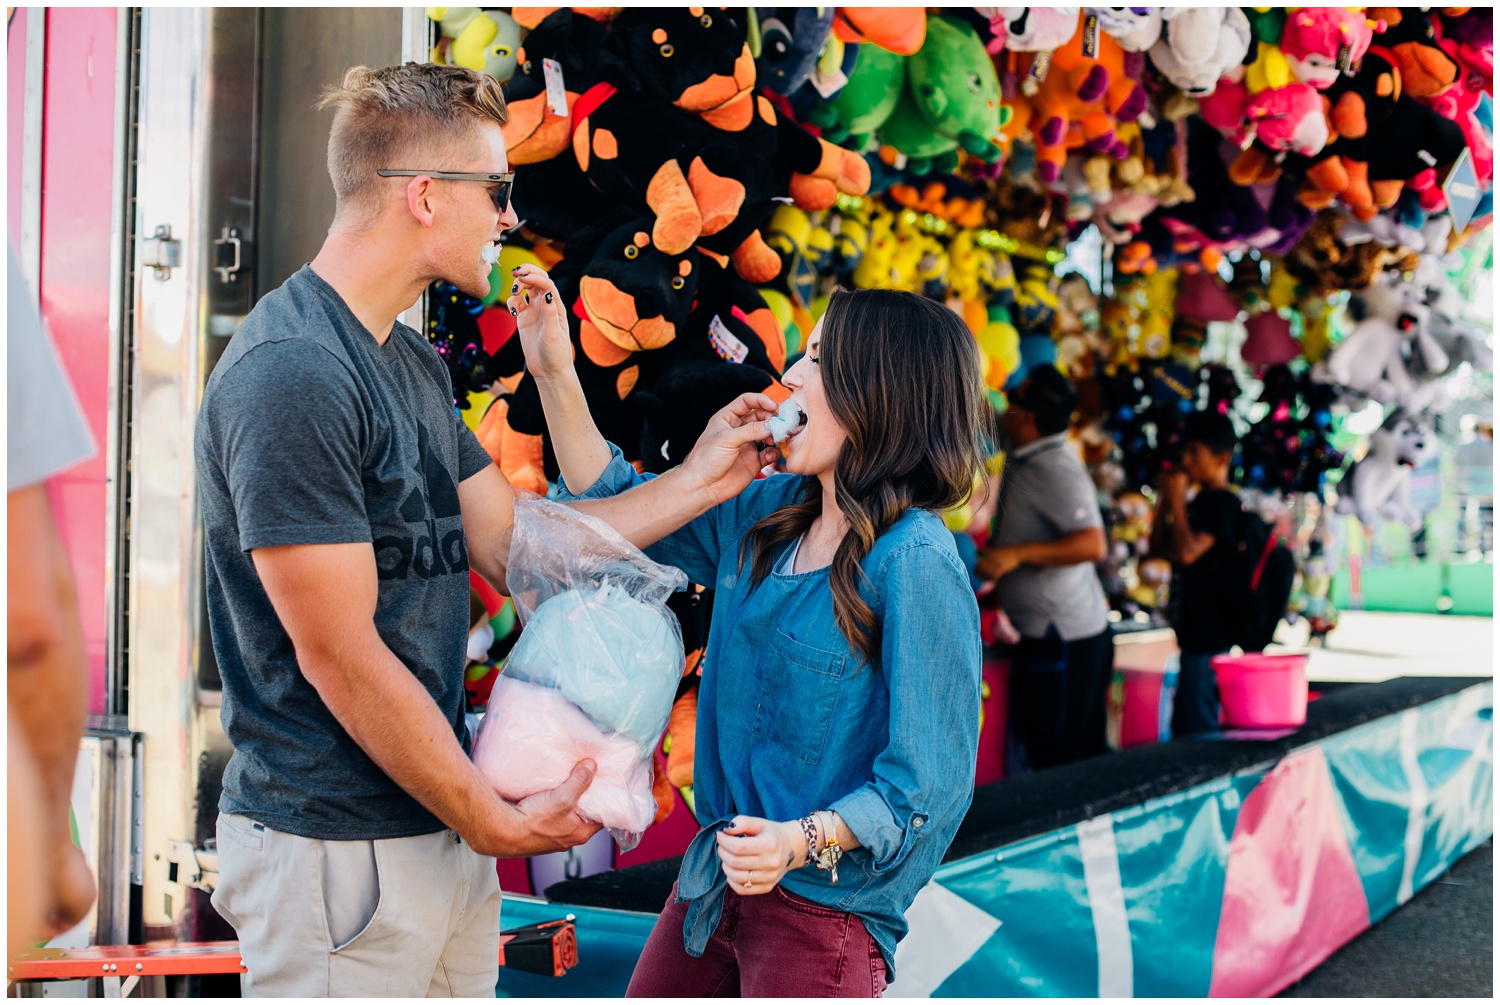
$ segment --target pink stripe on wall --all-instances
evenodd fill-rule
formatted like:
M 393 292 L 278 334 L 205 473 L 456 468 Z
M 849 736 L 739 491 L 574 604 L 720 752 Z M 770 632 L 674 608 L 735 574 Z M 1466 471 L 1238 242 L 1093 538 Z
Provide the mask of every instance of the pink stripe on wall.
M 114 172 L 114 129 L 116 110 L 117 9 L 113 8 L 52 8 L 48 8 L 43 127 L 41 233 L 41 311 L 74 387 L 98 449 L 94 457 L 62 473 L 48 484 L 52 504 L 74 571 L 90 679 L 90 711 L 104 712 L 107 610 L 105 604 L 106 502 L 109 485 L 105 461 L 107 437 L 110 339 L 110 235 Z M 12 191 L 19 187 L 19 176 L 11 175 Z M 14 53 L 16 28 L 12 26 L 10 44 Z
M 1289 755 L 1252 790 L 1239 814 L 1231 843 L 1209 995 L 1216 997 L 1270 997 L 1301 978 L 1370 925 L 1368 904 L 1339 813 L 1325 756 L 1319 746 Z

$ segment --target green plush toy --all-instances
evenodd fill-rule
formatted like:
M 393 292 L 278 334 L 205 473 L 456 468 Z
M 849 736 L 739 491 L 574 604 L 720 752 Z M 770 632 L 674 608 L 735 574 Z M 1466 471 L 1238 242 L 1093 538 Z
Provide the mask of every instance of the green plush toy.
M 939 15 L 929 17 L 924 46 L 907 61 L 906 86 L 889 118 L 879 130 L 879 139 L 908 158 L 907 168 L 917 174 L 956 167 L 959 148 L 992 164 L 1001 157 L 1001 151 L 992 141 L 1002 126 L 1001 87 L 992 61 L 976 31 L 962 21 Z
M 860 44 L 857 59 L 846 84 L 833 101 L 820 103 L 809 114 L 809 121 L 821 128 L 824 138 L 855 150 L 866 150 L 877 131 L 888 119 L 900 99 L 906 80 L 906 63 L 908 58 L 871 44 Z

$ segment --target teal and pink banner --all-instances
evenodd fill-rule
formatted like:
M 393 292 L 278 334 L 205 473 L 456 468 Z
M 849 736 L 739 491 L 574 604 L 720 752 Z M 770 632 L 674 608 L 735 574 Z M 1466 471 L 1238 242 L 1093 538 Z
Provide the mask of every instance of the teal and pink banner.
M 905 997 L 1146 996 L 1270 996 L 1301 978 L 1341 946 L 1399 906 L 1492 834 L 1493 682 L 1483 681 L 1461 691 L 1328 737 L 1260 766 L 1181 792 L 943 866 L 907 914 L 911 932 L 898 948 L 895 981 L 886 994 Z M 565 910 L 576 915 L 582 966 L 561 980 L 502 974 L 500 995 L 620 995 L 655 916 L 506 898 L 504 924 L 521 924 Z

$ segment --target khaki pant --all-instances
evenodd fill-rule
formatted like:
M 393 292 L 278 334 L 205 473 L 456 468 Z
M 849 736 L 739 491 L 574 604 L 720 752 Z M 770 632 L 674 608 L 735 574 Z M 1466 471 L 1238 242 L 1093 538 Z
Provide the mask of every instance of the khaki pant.
M 476 854 L 450 830 L 414 837 L 369 841 L 321 841 L 277 832 L 240 815 L 220 814 L 217 825 L 220 874 L 212 905 L 236 930 L 247 971 L 241 978 L 244 997 L 492 997 L 498 977 L 500 894 L 494 859 Z

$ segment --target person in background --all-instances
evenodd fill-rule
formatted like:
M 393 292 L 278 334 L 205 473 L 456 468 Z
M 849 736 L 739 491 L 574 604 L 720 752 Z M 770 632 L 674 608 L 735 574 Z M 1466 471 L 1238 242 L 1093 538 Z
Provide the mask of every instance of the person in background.
M 1002 608 L 1021 635 L 1010 669 L 1009 732 L 1028 767 L 1039 770 L 1106 753 L 1106 695 L 1113 667 L 1113 642 L 1107 619 L 1107 603 L 1094 565 L 1105 557 L 1106 541 L 1094 484 L 1066 439 L 1077 397 L 1068 379 L 1050 364 L 1034 367 L 1013 394 L 1000 420 L 1008 451 L 1003 471 L 996 537 L 977 564 L 976 577 L 998 583 Z
M 1219 729 L 1220 701 L 1210 658 L 1228 651 L 1232 647 L 1234 586 L 1242 506 L 1229 481 L 1231 461 L 1238 441 L 1231 419 L 1217 412 L 1198 412 L 1188 417 L 1181 432 L 1181 465 L 1164 471 L 1160 479 L 1150 552 L 1168 558 L 1174 565 L 1169 612 L 1181 654 L 1178 687 L 1170 726 L 1173 736 L 1187 736 Z M 1187 498 L 1190 486 L 1197 490 L 1190 502 Z
M 74 772 L 88 709 L 89 683 L 72 573 L 48 500 L 47 479 L 93 455 L 95 447 L 71 386 L 46 333 L 12 251 L 8 263 L 7 351 L 8 367 L 7 685 L 8 707 L 9 951 L 62 934 L 85 917 L 95 898 L 95 884 L 82 851 L 72 840 L 69 816 Z

